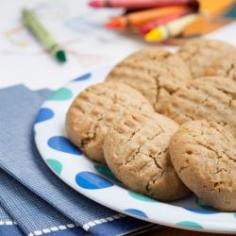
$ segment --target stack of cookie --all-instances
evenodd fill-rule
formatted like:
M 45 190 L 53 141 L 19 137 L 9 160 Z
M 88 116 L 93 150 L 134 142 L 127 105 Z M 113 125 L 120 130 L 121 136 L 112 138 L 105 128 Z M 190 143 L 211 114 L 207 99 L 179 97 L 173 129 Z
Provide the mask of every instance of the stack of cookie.
M 192 192 L 208 204 L 221 210 L 236 211 L 236 84 L 236 48 L 226 43 L 212 40 L 203 40 L 188 42 L 174 54 L 157 47 L 144 49 L 133 54 L 126 58 L 113 68 L 105 82 L 91 86 L 78 95 L 68 110 L 66 122 L 67 135 L 74 144 L 84 151 L 88 158 L 107 164 L 116 177 L 127 187 L 133 190 L 157 199 L 165 201 L 170 201 L 184 198 Z

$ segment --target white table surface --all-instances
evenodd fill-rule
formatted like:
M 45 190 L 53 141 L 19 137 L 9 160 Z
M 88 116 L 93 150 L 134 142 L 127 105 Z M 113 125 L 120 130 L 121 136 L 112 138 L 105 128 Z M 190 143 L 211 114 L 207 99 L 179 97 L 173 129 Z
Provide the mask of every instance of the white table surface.
M 0 88 L 16 84 L 24 84 L 32 89 L 47 88 L 55 89 L 61 86 L 71 79 L 75 78 L 81 73 L 96 69 L 109 63 L 115 63 L 127 55 L 131 52 L 147 45 L 142 40 L 107 30 L 102 27 L 103 22 L 112 15 L 119 14 L 119 10 L 95 10 L 88 8 L 86 0 L 36 0 L 32 1 L 28 0 L 1 0 L 0 5 Z M 58 63 L 43 50 L 41 46 L 22 24 L 20 17 L 20 12 L 23 7 L 33 8 L 40 18 L 67 52 L 68 58 L 68 62 L 62 65 Z M 220 39 L 231 43 L 236 46 L 236 22 L 205 37 Z

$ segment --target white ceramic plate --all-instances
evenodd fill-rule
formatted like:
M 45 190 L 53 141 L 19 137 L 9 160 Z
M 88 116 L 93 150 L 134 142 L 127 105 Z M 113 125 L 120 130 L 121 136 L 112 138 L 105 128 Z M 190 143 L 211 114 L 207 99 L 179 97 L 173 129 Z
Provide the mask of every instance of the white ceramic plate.
M 104 80 L 109 68 L 105 68 L 95 72 L 82 75 L 54 93 L 42 106 L 36 119 L 35 126 L 35 137 L 37 146 L 43 159 L 54 173 L 66 183 L 79 192 L 89 198 L 107 207 L 125 214 L 151 222 L 172 227 L 208 232 L 227 233 L 236 233 L 236 213 L 230 213 L 220 212 L 204 205 L 194 197 L 183 200 L 170 203 L 160 202 L 133 192 L 125 188 L 113 177 L 108 168 L 99 164 L 93 162 L 88 159 L 76 148 L 67 140 L 64 128 L 64 121 L 66 112 L 74 97 L 82 90 L 90 85 Z

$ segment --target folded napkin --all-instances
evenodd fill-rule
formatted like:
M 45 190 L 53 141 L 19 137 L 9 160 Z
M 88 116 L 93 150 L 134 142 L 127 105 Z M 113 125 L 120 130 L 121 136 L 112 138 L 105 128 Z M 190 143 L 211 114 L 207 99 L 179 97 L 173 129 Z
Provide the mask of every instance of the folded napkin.
M 23 232 L 30 236 L 36 235 L 40 235 L 44 233 L 51 234 L 55 234 L 58 230 L 57 236 L 67 235 L 68 236 L 84 236 L 88 234 L 73 222 L 62 214 L 49 205 L 49 204 L 42 200 L 15 180 L 10 176 L 2 171 L 0 171 L 0 201 L 4 207 L 5 210 L 9 212 L 14 219 L 13 223 L 17 228 L 16 222 Z M 23 235 L 18 233 L 17 235 L 15 232 L 14 236 Z
M 52 173 L 42 160 L 35 146 L 33 137 L 32 128 L 35 117 L 40 106 L 43 100 L 49 93 L 45 90 L 33 92 L 22 86 L 16 86 L 6 89 L 0 90 L 0 97 L 1 101 L 0 106 L 0 134 L 0 201 L 3 207 L 13 219 L 17 221 L 19 227 L 28 235 L 37 235 L 48 234 L 61 236 L 61 233 L 68 231 L 71 235 L 84 235 L 86 231 L 94 235 L 124 235 L 133 232 L 147 230 L 154 227 L 152 224 L 145 222 L 117 213 L 90 200 L 75 191 L 66 185 Z
M 0 204 L 0 235 L 3 236 L 8 236 L 12 235 L 17 236 L 22 236 L 24 235 L 22 231 L 17 227 L 17 225 L 16 221 L 11 218 L 2 207 Z

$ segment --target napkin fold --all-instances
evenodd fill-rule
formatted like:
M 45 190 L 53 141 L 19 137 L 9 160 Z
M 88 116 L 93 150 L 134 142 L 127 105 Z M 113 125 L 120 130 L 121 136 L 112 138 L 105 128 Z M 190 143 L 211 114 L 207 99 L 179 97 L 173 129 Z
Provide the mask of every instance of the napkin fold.
M 21 231 L 17 225 L 17 222 L 10 217 L 2 207 L 0 204 L 0 235 L 3 236 L 7 236 L 11 235 L 18 236 L 22 236 L 24 235 L 22 231 Z
M 13 178 L 2 171 L 0 171 L 0 201 L 4 207 L 11 215 L 14 219 L 13 224 L 18 225 L 26 235 L 31 236 L 44 234 L 54 234 L 58 231 L 57 236 L 67 235 L 68 236 L 84 236 L 88 234 L 73 222 L 62 214 L 49 205 L 23 186 Z M 18 234 L 14 234 L 14 236 L 18 236 Z
M 80 235 L 86 234 L 85 231 L 98 236 L 103 235 L 123 235 L 150 229 L 154 227 L 152 224 L 145 222 L 117 213 L 86 198 L 69 187 L 65 184 L 52 173 L 42 160 L 35 146 L 32 128 L 38 110 L 45 97 L 48 96 L 48 91 L 42 90 L 37 92 L 33 92 L 23 86 L 15 86 L 6 89 L 0 90 L 0 133 L 0 201 L 3 207 L 13 219 L 17 221 L 19 227 L 28 235 L 56 234 L 66 232 L 67 229 L 71 234 Z M 46 229 L 51 229 L 57 226 L 56 230 L 50 232 Z M 64 227 L 67 225 L 74 227 Z

